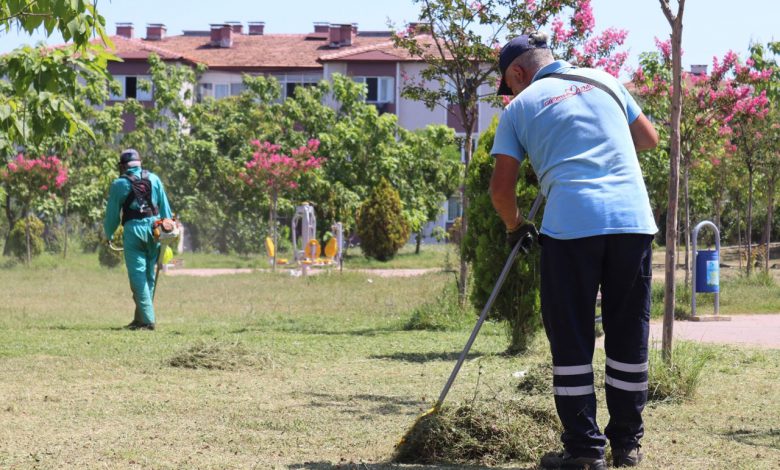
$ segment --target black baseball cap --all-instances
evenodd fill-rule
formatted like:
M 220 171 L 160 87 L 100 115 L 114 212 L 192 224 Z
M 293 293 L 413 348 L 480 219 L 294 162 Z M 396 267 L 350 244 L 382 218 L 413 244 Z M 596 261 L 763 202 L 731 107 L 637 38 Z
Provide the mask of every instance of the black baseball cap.
M 140 166 L 141 159 L 139 153 L 134 149 L 130 148 L 122 151 L 120 155 L 120 159 L 119 163 L 123 165 L 132 166 Z
M 499 59 L 499 67 L 501 74 L 501 80 L 497 95 L 501 96 L 508 95 L 510 96 L 514 94 L 511 89 L 507 84 L 504 77 L 506 71 L 512 62 L 518 57 L 529 50 L 541 48 L 546 49 L 549 47 L 546 41 L 546 35 L 533 33 L 531 34 L 525 34 L 512 39 L 503 46 L 500 52 Z

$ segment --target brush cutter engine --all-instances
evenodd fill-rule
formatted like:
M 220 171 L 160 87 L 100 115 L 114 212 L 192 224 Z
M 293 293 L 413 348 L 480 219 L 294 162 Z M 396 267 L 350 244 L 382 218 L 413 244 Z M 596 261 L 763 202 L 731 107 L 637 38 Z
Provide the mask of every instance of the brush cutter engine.
M 167 246 L 177 245 L 180 237 L 180 231 L 178 222 L 174 219 L 164 218 L 155 221 L 153 227 L 153 234 L 156 241 Z

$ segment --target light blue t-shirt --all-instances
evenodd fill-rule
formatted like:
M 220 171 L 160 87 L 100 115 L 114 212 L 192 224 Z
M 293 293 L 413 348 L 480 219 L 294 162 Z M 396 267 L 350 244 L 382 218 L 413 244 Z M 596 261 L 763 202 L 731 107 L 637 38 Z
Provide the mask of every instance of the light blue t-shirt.
M 508 104 L 500 117 L 491 154 L 504 154 L 522 161 L 527 154 L 540 182 L 541 190 L 546 197 L 546 205 L 540 232 L 556 239 L 571 239 L 599 235 L 624 233 L 655 234 L 657 230 L 628 125 L 641 115 L 641 109 L 618 80 L 603 71 L 575 67 L 564 61 L 557 61 L 539 70 L 530 85 Z M 622 102 L 623 111 L 611 96 L 603 90 L 581 82 L 541 77 L 551 73 L 575 74 L 596 80 L 609 87 Z

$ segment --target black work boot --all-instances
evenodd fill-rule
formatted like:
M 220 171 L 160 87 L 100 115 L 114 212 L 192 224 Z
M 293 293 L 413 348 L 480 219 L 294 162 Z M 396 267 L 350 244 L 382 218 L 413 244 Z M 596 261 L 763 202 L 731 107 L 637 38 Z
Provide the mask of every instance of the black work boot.
M 612 448 L 612 461 L 614 467 L 635 467 L 642 461 L 643 455 L 640 450 L 640 446 L 630 449 L 626 449 Z
M 542 468 L 549 469 L 567 469 L 590 470 L 606 470 L 607 466 L 605 460 L 600 458 L 578 457 L 574 457 L 566 451 L 558 452 L 549 453 L 542 457 L 541 462 Z

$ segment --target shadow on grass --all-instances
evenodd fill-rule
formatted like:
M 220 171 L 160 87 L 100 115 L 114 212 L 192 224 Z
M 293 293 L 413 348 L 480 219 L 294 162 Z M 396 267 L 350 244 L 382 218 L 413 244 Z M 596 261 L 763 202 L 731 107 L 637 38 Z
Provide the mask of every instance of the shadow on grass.
M 457 351 L 455 352 L 439 352 L 417 353 L 412 353 L 402 352 L 390 354 L 369 356 L 369 359 L 382 359 L 416 363 L 422 363 L 434 361 L 454 361 L 458 359 L 461 352 Z M 469 353 L 466 359 L 469 360 L 484 356 L 480 353 Z
M 287 468 L 291 470 L 491 470 L 496 467 L 446 464 L 419 465 L 411 464 L 377 463 L 365 463 L 343 462 L 334 464 L 329 462 L 305 462 L 307 463 L 289 465 Z M 504 470 L 534 470 L 536 466 L 528 467 L 500 467 Z
M 723 434 L 727 437 L 740 443 L 758 447 L 763 447 L 780 450 L 780 429 L 773 429 L 758 431 L 754 430 L 737 429 Z
M 367 328 L 343 331 L 319 329 L 302 325 L 301 326 L 289 325 L 280 326 L 268 325 L 259 325 L 232 330 L 232 333 L 237 334 L 251 332 L 266 332 L 270 331 L 282 333 L 294 333 L 310 335 L 350 336 L 375 336 L 400 332 L 404 331 L 402 326 L 393 326 L 373 328 Z
M 339 395 L 319 393 L 310 393 L 312 400 L 309 404 L 310 407 L 317 408 L 334 408 L 348 414 L 387 415 L 402 415 L 413 416 L 419 412 L 422 402 L 401 397 L 371 394 Z

